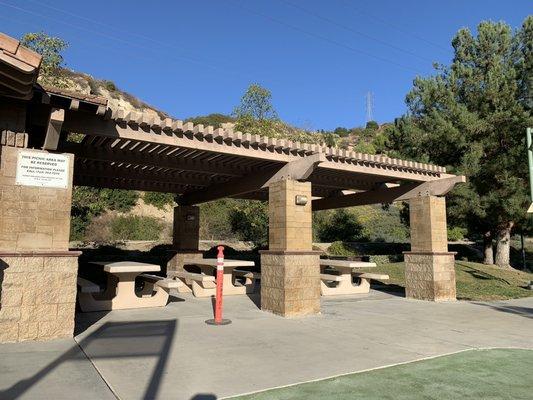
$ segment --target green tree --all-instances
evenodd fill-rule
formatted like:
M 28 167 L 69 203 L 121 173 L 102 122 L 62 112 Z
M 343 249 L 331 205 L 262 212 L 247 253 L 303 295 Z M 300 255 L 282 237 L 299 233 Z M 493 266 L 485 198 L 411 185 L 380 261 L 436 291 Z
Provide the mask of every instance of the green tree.
M 346 137 L 350 135 L 350 130 L 346 128 L 342 127 L 336 127 L 333 133 L 339 136 L 340 137 Z
M 161 210 L 165 209 L 166 206 L 170 206 L 174 204 L 174 199 L 175 195 L 171 193 L 151 192 L 145 192 L 143 196 L 143 201 L 147 204 L 152 205 Z
M 258 84 L 251 84 L 248 88 L 243 96 L 239 105 L 234 109 L 234 115 L 239 119 L 245 117 L 260 121 L 267 120 L 277 120 L 278 118 L 277 114 L 272 104 L 272 94 L 268 89 L 264 88 Z
M 253 242 L 257 246 L 265 246 L 268 242 L 268 204 L 260 201 L 246 200 L 242 200 L 230 210 L 230 219 L 233 232 L 235 232 L 240 240 L 249 241 Z
M 39 32 L 35 33 L 26 33 L 21 39 L 21 44 L 33 50 L 42 56 L 42 61 L 40 71 L 40 79 L 43 83 L 61 87 L 64 85 L 61 78 L 61 72 L 63 65 L 63 59 L 62 52 L 68 47 L 68 43 L 59 37 L 50 36 L 44 32 Z
M 533 40 L 533 16 L 528 16 L 519 32 L 515 32 L 505 23 L 482 22 L 478 25 L 476 37 L 467 29 L 461 29 L 453 39 L 454 57 L 451 66 L 436 66 L 437 75 L 426 78 L 416 77 L 412 90 L 406 97 L 409 114 L 396 121 L 395 127 L 390 134 L 391 146 L 405 156 L 421 161 L 428 161 L 447 166 L 450 172 L 467 175 L 469 184 L 457 186 L 450 198 L 449 207 L 450 220 L 462 223 L 472 234 L 476 233 L 484 237 L 485 247 L 485 262 L 492 263 L 492 239 L 496 240 L 495 263 L 500 266 L 509 266 L 510 237 L 513 227 L 524 223 L 527 200 L 527 166 L 525 160 L 525 128 L 533 123 L 531 112 L 526 105 L 527 81 L 532 70 L 531 48 Z
M 368 130 L 375 131 L 379 129 L 379 124 L 375 121 L 368 121 L 366 124 L 366 129 Z

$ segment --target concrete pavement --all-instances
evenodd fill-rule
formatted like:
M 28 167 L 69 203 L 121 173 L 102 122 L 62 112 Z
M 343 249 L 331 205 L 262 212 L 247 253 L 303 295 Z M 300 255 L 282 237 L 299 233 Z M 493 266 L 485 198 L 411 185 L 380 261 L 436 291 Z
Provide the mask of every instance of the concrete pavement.
M 117 397 L 121 399 L 213 399 L 405 362 L 463 350 L 490 347 L 508 347 L 533 348 L 533 298 L 488 303 L 476 302 L 432 303 L 405 299 L 374 291 L 369 295 L 329 298 L 322 301 L 322 315 L 292 320 L 261 312 L 248 296 L 225 297 L 225 317 L 234 320 L 231 325 L 218 327 L 206 325 L 203 321 L 212 315 L 212 300 L 183 296 L 176 298 L 165 308 L 116 311 L 108 313 L 92 313 L 79 315 L 77 340 L 0 345 L 0 399 L 7 399 L 18 391 L 20 398 L 35 399 L 104 399 Z

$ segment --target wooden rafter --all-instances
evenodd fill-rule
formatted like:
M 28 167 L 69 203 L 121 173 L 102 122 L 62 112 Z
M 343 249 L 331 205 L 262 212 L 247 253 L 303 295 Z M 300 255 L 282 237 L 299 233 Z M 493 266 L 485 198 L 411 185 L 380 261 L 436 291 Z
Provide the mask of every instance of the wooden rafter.
M 436 196 L 442 196 L 449 192 L 456 184 L 466 182 L 465 176 L 453 176 L 453 177 L 421 183 L 411 183 L 389 188 L 388 187 L 346 195 L 339 196 L 314 200 L 312 204 L 313 211 L 356 206 L 380 203 L 392 203 L 398 201 L 404 201 L 415 197 L 431 195 Z

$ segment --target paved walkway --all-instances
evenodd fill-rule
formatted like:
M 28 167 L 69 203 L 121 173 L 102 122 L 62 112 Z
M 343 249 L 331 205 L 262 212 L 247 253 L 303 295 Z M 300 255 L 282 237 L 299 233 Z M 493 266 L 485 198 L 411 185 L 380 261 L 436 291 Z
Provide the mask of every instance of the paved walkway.
M 0 345 L 0 398 L 65 399 L 213 399 L 404 362 L 470 349 L 490 347 L 508 347 L 533 348 L 533 298 L 492 303 L 476 302 L 435 303 L 409 300 L 376 292 L 370 295 L 330 298 L 324 301 L 321 316 L 289 320 L 261 312 L 248 296 L 225 297 L 225 316 L 233 320 L 231 325 L 219 327 L 205 325 L 204 320 L 212 316 L 211 299 L 175 298 L 166 308 L 94 313 L 80 315 L 76 340 Z

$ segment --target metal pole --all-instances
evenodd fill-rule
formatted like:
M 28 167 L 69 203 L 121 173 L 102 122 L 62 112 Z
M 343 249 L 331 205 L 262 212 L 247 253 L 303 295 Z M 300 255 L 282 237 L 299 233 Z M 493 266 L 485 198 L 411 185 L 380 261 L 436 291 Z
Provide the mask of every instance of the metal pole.
M 524 233 L 522 228 L 521 233 L 521 248 L 522 264 L 522 268 L 525 272 L 526 268 L 526 255 L 524 243 Z
M 531 204 L 528 210 L 528 214 L 529 213 L 533 212 L 533 160 L 532 137 L 533 129 L 528 127 L 526 131 L 527 145 L 528 162 L 529 170 L 530 194 L 530 198 Z

